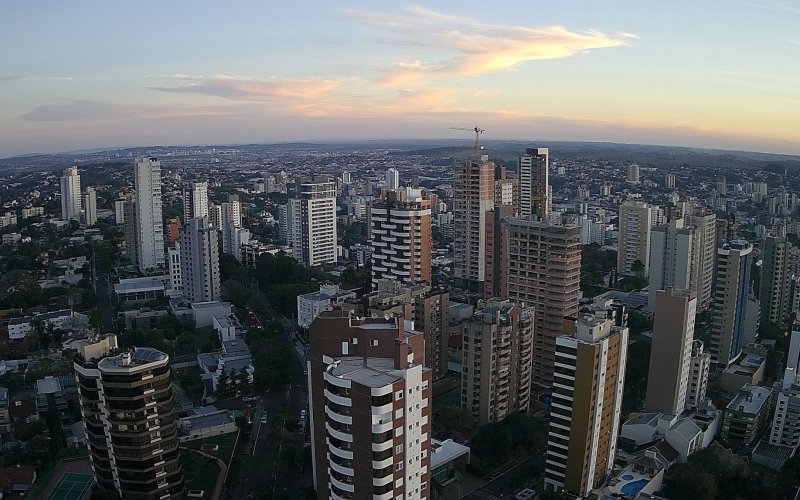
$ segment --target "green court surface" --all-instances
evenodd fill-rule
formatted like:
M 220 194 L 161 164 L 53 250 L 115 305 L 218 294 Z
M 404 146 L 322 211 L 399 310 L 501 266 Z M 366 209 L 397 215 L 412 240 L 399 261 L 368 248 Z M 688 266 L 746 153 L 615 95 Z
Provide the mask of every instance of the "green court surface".
M 81 500 L 85 495 L 93 483 L 93 475 L 68 472 L 66 472 L 61 478 L 55 488 L 48 497 L 48 500 Z

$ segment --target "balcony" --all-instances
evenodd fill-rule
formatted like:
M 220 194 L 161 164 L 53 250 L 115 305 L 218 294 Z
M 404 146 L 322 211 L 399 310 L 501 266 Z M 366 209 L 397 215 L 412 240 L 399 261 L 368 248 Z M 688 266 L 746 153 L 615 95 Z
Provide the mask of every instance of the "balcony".
M 339 457 L 343 459 L 352 460 L 353 458 L 353 452 L 339 447 L 330 440 L 330 438 L 326 438 L 326 442 L 330 453 Z

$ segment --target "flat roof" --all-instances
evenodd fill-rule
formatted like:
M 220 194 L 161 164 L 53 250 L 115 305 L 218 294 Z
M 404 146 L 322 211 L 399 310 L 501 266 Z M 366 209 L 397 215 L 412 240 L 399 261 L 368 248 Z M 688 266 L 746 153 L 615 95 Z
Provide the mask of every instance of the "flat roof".
M 334 376 L 355 382 L 366 387 L 377 388 L 392 384 L 397 381 L 403 380 L 403 370 L 396 370 L 394 367 L 394 360 L 387 358 L 374 358 L 350 357 L 341 359 L 336 367 L 333 368 L 330 373 Z
M 163 283 L 159 280 L 155 278 L 148 278 L 143 280 L 131 281 L 122 281 L 114 285 L 114 289 L 115 293 L 125 293 L 143 291 L 164 289 Z
M 470 448 L 455 442 L 451 439 L 441 441 L 431 438 L 430 471 L 440 466 L 448 463 L 462 456 L 470 453 Z
M 47 377 L 42 379 L 38 379 L 36 382 L 37 389 L 37 394 L 48 394 L 61 392 L 61 386 L 58 379 L 51 377 Z
M 204 302 L 195 302 L 190 305 L 192 309 L 218 308 L 219 307 L 230 307 L 230 303 L 226 302 L 218 301 L 208 301 Z
M 149 363 L 162 361 L 168 358 L 168 355 L 156 349 L 143 347 L 139 347 L 132 352 L 127 352 L 111 357 L 107 357 L 101 360 L 98 364 L 99 367 L 116 368 L 133 367 L 145 365 Z M 130 355 L 130 362 L 126 365 L 122 362 L 126 355 Z
M 751 414 L 755 414 L 759 412 L 765 403 L 769 400 L 772 390 L 768 388 L 749 385 L 745 385 L 740 393 L 730 402 L 726 408 L 729 411 L 740 411 Z
M 219 410 L 214 412 L 200 413 L 181 418 L 181 423 L 190 423 L 190 430 L 195 430 L 220 426 L 234 421 L 228 410 Z

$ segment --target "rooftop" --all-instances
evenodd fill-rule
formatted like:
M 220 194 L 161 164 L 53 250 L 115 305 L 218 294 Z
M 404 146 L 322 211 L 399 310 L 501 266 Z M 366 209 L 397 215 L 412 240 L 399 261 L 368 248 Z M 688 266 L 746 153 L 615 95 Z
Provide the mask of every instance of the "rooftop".
M 344 379 L 350 380 L 366 387 L 377 388 L 385 386 L 404 379 L 403 374 L 404 370 L 396 370 L 394 367 L 394 360 L 387 358 L 372 358 L 351 357 L 347 358 L 342 358 L 336 366 L 330 371 L 331 375 Z
M 755 386 L 747 384 L 742 389 L 738 395 L 728 404 L 725 411 L 740 411 L 745 413 L 754 414 L 758 413 L 766 402 L 768 402 L 772 390 L 768 388 Z
M 438 467 L 470 453 L 470 448 L 455 442 L 451 439 L 440 441 L 435 439 L 431 439 L 430 471 Z
M 61 386 L 58 380 L 52 377 L 46 377 L 36 381 L 36 390 L 37 394 L 51 394 L 61 392 Z
M 227 410 L 211 410 L 213 411 L 196 413 L 181 419 L 181 425 L 188 429 L 195 430 L 220 426 L 232 422 L 233 418 Z
M 125 352 L 113 357 L 107 357 L 101 360 L 97 365 L 101 368 L 120 368 L 142 366 L 146 365 L 150 363 L 162 361 L 168 359 L 168 355 L 156 349 L 143 347 L 138 347 L 132 352 Z
M 143 279 L 122 280 L 118 283 L 114 284 L 114 289 L 115 293 L 127 293 L 140 291 L 164 289 L 164 286 L 162 282 L 155 278 L 141 278 Z

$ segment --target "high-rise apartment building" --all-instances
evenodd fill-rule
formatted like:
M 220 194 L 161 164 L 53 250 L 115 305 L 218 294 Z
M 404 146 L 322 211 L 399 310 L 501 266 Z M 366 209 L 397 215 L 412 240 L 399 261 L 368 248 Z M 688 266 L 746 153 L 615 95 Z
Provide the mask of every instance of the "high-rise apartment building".
M 242 222 L 241 203 L 237 194 L 229 194 L 227 202 L 223 202 L 221 206 L 222 217 L 221 224 L 222 227 L 231 226 L 238 228 L 242 226 Z
M 697 274 L 696 289 L 698 296 L 699 308 L 704 309 L 711 306 L 714 277 L 714 272 L 717 244 L 717 219 L 714 213 L 704 208 L 697 208 L 687 218 L 687 222 L 693 226 L 697 234 L 697 246 L 696 250 Z
M 417 284 L 405 286 L 393 279 L 378 280 L 376 290 L 363 298 L 367 308 L 366 315 L 400 315 L 414 321 L 414 329 L 423 333 L 425 344 L 425 354 L 426 366 L 432 369 L 432 377 L 434 381 L 447 375 L 448 371 L 447 360 L 448 356 L 449 324 L 449 292 L 445 289 L 423 284 Z
M 518 411 L 527 411 L 531 401 L 531 371 L 533 352 L 534 308 L 507 300 L 495 298 L 479 301 L 473 316 L 459 325 L 463 342 L 462 349 L 461 405 L 472 412 L 475 418 L 481 425 L 500 421 L 509 414 Z
M 691 410 L 697 409 L 704 401 L 706 396 L 711 359 L 710 354 L 704 351 L 704 343 L 700 340 L 694 340 L 692 344 L 692 349 L 686 399 L 685 408 Z
M 697 290 L 699 263 L 699 249 L 700 243 L 699 234 L 693 226 L 686 226 L 684 217 L 671 220 L 668 224 L 658 226 L 651 229 L 650 247 L 648 309 L 653 312 L 655 305 L 656 293 L 667 288 L 674 288 L 684 290 Z
M 747 341 L 748 318 L 755 311 L 748 311 L 749 307 L 750 278 L 754 260 L 753 248 L 747 241 L 737 240 L 724 243 L 718 248 L 714 299 L 711 310 L 712 317 L 711 338 L 708 346 L 712 361 L 717 368 L 724 369 L 732 363 L 740 354 Z
M 636 275 L 639 271 L 643 276 L 647 276 L 649 272 L 650 242 L 651 230 L 656 222 L 656 208 L 645 203 L 634 201 L 626 201 L 620 206 L 619 215 L 619 235 L 617 269 L 620 276 Z
M 456 286 L 473 291 L 483 291 L 485 272 L 486 230 L 486 212 L 494 208 L 494 163 L 488 160 L 488 156 L 475 153 L 466 159 L 457 161 L 455 166 L 454 205 L 454 256 L 453 269 Z
M 318 499 L 341 498 L 403 498 L 426 499 L 430 496 L 431 395 L 432 391 L 431 370 L 425 367 L 423 335 L 409 328 L 411 324 L 400 317 L 358 318 L 338 308 L 323 312 L 310 325 L 310 355 L 308 365 L 313 474 Z
M 786 320 L 790 310 L 789 287 L 788 282 L 790 277 L 789 272 L 790 256 L 792 245 L 785 237 L 769 235 L 765 239 L 763 244 L 761 274 L 760 298 L 761 308 L 761 322 L 769 322 L 782 326 Z
M 526 148 L 526 153 L 519 157 L 518 184 L 519 194 L 519 215 L 523 218 L 532 217 L 537 220 L 546 220 L 549 214 L 549 193 L 548 189 L 549 183 L 548 171 L 549 167 L 549 148 Z
M 183 219 L 188 222 L 191 219 L 209 216 L 208 187 L 207 182 L 195 182 L 183 189 L 183 202 L 184 214 Z
M 499 267 L 498 283 L 499 295 L 535 307 L 532 381 L 543 389 L 552 385 L 555 356 L 555 339 L 563 333 L 562 319 L 566 316 L 573 316 L 578 313 L 581 263 L 580 227 L 572 225 L 558 225 L 526 219 L 505 218 L 500 225 L 501 237 L 498 251 L 501 261 L 508 263 Z
M 640 169 L 638 164 L 632 164 L 627 166 L 627 171 L 626 182 L 633 184 L 640 184 Z
M 179 240 L 181 275 L 183 295 L 190 302 L 202 302 L 219 300 L 221 292 L 219 271 L 218 236 L 216 229 L 209 225 L 207 218 L 195 218 L 185 223 L 179 230 Z
M 385 176 L 386 186 L 386 191 L 395 191 L 399 190 L 400 186 L 400 182 L 399 171 L 393 168 L 389 168 L 386 172 Z
M 84 223 L 88 226 L 96 225 L 97 220 L 97 209 L 96 192 L 93 187 L 87 187 L 83 196 L 83 205 Z
M 800 447 L 800 376 L 798 370 L 800 362 L 800 331 L 798 331 L 798 325 L 794 325 L 790 340 L 789 350 L 783 377 L 776 382 L 774 389 L 776 395 L 775 404 L 775 413 L 768 437 L 769 445 L 787 447 L 795 451 Z
M 182 280 L 180 244 L 176 238 L 175 245 L 167 248 L 167 259 L 166 259 L 168 271 L 170 278 L 171 289 L 177 294 L 182 294 L 183 288 Z
M 139 269 L 143 271 L 163 267 L 165 262 L 163 224 L 160 162 L 154 157 L 141 157 L 136 159 L 134 173 L 137 257 Z
M 62 220 L 73 220 L 80 221 L 81 203 L 81 196 L 80 175 L 77 166 L 72 166 L 64 170 L 64 175 L 60 178 L 61 196 Z
M 666 174 L 665 173 L 664 187 L 667 189 L 674 189 L 675 187 L 675 175 L 670 173 Z
M 650 412 L 661 412 L 679 416 L 684 411 L 687 398 L 694 332 L 695 318 L 697 311 L 697 298 L 694 292 L 669 288 L 665 290 L 659 290 L 656 295 L 649 370 L 644 410 Z
M 119 225 L 123 225 L 125 222 L 124 210 L 124 206 L 125 200 L 121 199 L 114 202 L 114 206 L 115 224 Z
M 518 197 L 519 193 L 518 184 L 516 179 L 495 179 L 495 194 L 494 205 L 495 207 L 504 206 L 510 206 L 514 207 L 513 213 L 517 211 L 519 206 Z
M 126 499 L 139 500 L 183 498 L 184 484 L 178 446 L 176 418 L 170 379 L 169 357 L 165 353 L 149 348 L 138 348 L 115 355 L 116 341 L 107 338 L 81 345 L 74 364 L 79 391 L 79 399 L 93 471 L 98 485 Z
M 405 283 L 431 282 L 431 204 L 429 199 L 413 198 L 403 202 L 392 200 L 373 204 L 369 209 L 370 231 L 371 236 L 370 243 L 372 250 L 372 280 L 374 289 L 379 279 L 395 279 Z
M 126 253 L 132 264 L 138 267 L 139 262 L 138 251 L 139 253 L 136 209 L 135 202 L 130 200 L 125 200 L 122 206 L 123 210 L 125 243 Z
M 303 176 L 296 179 L 295 199 L 290 202 L 296 214 L 292 214 L 292 221 L 296 221 L 300 224 L 294 227 L 292 233 L 293 254 L 296 260 L 310 266 L 337 262 L 337 232 L 335 184 L 327 175 L 315 175 L 313 176 Z
M 620 422 L 627 354 L 628 329 L 625 324 L 624 307 L 616 305 L 614 309 L 589 315 L 581 315 L 572 320 L 564 319 L 564 334 L 556 339 L 556 365 L 545 468 L 545 485 L 581 497 L 586 496 L 604 481 L 613 468 Z

